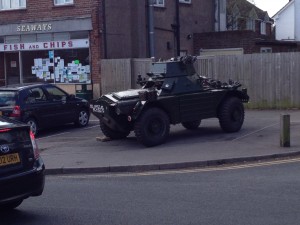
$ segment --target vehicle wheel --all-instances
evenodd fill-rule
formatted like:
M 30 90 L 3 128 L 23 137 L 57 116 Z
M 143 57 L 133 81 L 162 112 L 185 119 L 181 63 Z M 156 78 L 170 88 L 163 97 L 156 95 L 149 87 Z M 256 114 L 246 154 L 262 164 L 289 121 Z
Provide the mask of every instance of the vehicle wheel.
M 135 125 L 134 130 L 137 140 L 143 144 L 148 147 L 154 146 L 164 143 L 167 138 L 169 134 L 170 128 L 170 122 L 168 117 L 166 113 L 160 109 L 156 108 L 150 108 L 144 112 L 136 122 Z
M 84 127 L 88 125 L 89 121 L 89 115 L 87 111 L 88 110 L 82 109 L 81 109 L 78 114 L 77 117 L 77 121 L 76 119 L 75 125 L 79 127 Z
M 219 111 L 219 122 L 222 129 L 226 132 L 236 132 L 240 130 L 242 125 L 244 121 L 244 107 L 240 99 L 236 97 L 232 97 L 227 99 L 226 99 L 224 103 L 222 105 Z
M 24 200 L 19 200 L 15 201 L 3 204 L 0 205 L 0 211 L 7 211 L 12 210 L 19 206 L 23 201 Z
M 29 126 L 30 124 L 31 131 L 36 137 L 38 133 L 38 125 L 35 119 L 33 118 L 29 118 L 25 120 L 25 124 L 26 122 Z
M 194 121 L 182 122 L 182 126 L 187 129 L 190 130 L 194 130 L 198 128 L 200 126 L 201 120 L 196 120 Z
M 118 139 L 122 139 L 127 137 L 129 135 L 130 131 L 124 132 L 117 131 L 112 129 L 105 124 L 101 119 L 100 121 L 100 125 L 101 131 L 102 131 L 104 135 L 114 140 Z

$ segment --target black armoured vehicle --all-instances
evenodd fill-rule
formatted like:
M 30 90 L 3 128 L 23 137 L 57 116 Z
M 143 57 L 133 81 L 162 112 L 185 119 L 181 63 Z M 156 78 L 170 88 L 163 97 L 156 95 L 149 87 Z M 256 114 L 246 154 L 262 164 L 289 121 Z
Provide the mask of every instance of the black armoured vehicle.
M 236 132 L 240 130 L 244 121 L 244 108 L 243 103 L 249 102 L 249 97 L 246 89 L 239 90 L 241 83 L 230 81 L 226 83 L 200 76 L 196 72 L 193 64 L 197 57 L 186 56 L 178 59 L 172 59 L 168 61 L 152 63 L 152 71 L 148 73 L 149 79 L 142 79 L 140 75 L 137 82 L 143 86 L 139 89 L 135 89 L 112 93 L 101 96 L 99 99 L 92 101 L 90 106 L 93 114 L 99 118 L 100 122 L 100 127 L 104 135 L 112 139 L 126 138 L 133 129 L 137 140 L 148 147 L 158 145 L 162 143 L 167 139 L 170 129 L 170 124 L 174 125 L 180 123 L 187 129 L 197 129 L 203 119 L 218 117 L 221 128 L 226 132 Z

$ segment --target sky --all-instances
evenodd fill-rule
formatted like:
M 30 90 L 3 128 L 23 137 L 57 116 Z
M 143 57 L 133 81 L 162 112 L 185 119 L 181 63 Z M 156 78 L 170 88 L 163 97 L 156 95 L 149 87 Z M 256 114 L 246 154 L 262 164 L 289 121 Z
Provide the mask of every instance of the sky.
M 274 16 L 275 14 L 276 13 L 282 8 L 290 1 L 288 0 L 254 0 L 255 5 L 259 8 L 265 11 L 267 11 L 270 17 Z M 251 3 L 251 0 L 250 1 Z

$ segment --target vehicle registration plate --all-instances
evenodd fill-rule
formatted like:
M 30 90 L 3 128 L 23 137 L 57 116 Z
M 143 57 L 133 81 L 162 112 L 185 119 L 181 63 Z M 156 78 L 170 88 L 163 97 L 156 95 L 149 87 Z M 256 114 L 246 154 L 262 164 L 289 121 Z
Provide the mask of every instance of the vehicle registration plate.
M 5 166 L 13 164 L 20 163 L 20 158 L 18 153 L 16 153 L 12 154 L 4 155 L 0 156 L 0 166 Z

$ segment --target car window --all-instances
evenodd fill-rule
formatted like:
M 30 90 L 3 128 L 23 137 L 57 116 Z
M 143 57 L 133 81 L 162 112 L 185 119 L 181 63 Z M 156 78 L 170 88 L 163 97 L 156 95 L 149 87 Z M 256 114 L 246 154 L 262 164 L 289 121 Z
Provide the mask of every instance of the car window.
M 63 91 L 56 87 L 52 86 L 44 88 L 46 89 L 49 95 L 49 97 L 55 101 L 65 101 L 67 97 L 66 93 L 63 92 Z
M 16 92 L 14 91 L 0 91 L 0 107 L 3 106 L 14 106 L 16 103 Z
M 41 89 L 43 88 L 35 87 L 37 88 L 33 88 L 28 91 L 28 94 L 26 98 L 25 97 L 25 101 L 28 105 L 29 104 L 40 102 L 43 102 L 47 100 L 46 95 L 45 95 L 43 90 Z
M 5 131 L 3 132 L 0 128 L 0 144 L 17 143 L 19 142 L 30 141 L 29 131 L 25 130 L 15 129 L 9 130 L 11 129 L 6 129 L 9 131 Z

